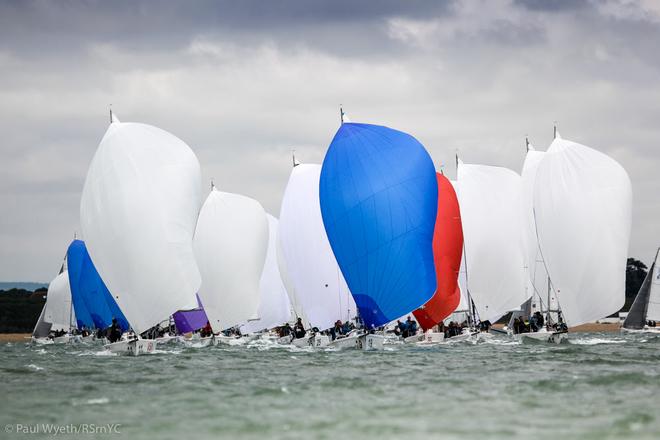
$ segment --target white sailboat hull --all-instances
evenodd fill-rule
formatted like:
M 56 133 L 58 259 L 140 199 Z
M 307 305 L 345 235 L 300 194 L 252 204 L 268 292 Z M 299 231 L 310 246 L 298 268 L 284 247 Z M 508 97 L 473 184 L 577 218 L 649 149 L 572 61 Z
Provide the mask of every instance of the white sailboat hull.
M 217 335 L 215 335 L 209 338 L 212 340 L 212 345 L 216 346 L 219 345 L 232 345 L 236 344 L 239 339 L 239 338 L 231 336 Z M 206 338 L 201 338 L 204 339 Z
M 656 334 L 660 334 L 660 327 L 650 327 L 646 326 L 642 329 L 628 329 L 623 327 L 622 326 L 621 331 L 625 333 L 641 333 Z
M 315 347 L 319 348 L 328 346 L 330 342 L 330 337 L 327 335 L 316 334 L 311 340 L 312 346 Z
M 415 343 L 424 341 L 424 336 L 426 336 L 422 333 L 418 333 L 420 334 L 413 335 L 405 338 L 402 340 L 406 343 Z
M 424 334 L 424 339 L 419 343 L 422 344 L 434 344 L 444 342 L 445 338 L 445 337 L 444 333 L 432 332 L 429 331 Z
M 542 331 L 535 332 L 515 334 L 514 336 L 516 340 L 524 343 L 527 342 L 545 342 L 558 344 L 562 342 L 566 338 L 567 332 L 552 332 L 545 330 L 540 330 Z
M 135 340 L 124 340 L 104 345 L 104 348 L 110 351 L 110 352 L 122 355 L 129 355 L 136 356 L 147 353 L 153 353 L 156 349 L 157 343 L 155 340 L 143 339 L 137 339 Z
M 383 335 L 371 334 L 361 335 L 353 335 L 331 341 L 327 346 L 330 347 L 344 349 L 375 350 L 383 350 L 385 338 Z
M 56 344 L 66 344 L 72 341 L 71 336 L 72 335 L 64 335 L 62 336 L 53 338 L 53 343 Z
M 303 347 L 311 346 L 312 344 L 312 337 L 310 336 L 306 336 L 304 337 L 291 340 L 290 344 L 296 347 L 302 348 Z
M 31 340 L 32 343 L 40 345 L 44 345 L 53 344 L 53 340 L 47 337 L 37 338 L 36 337 L 32 337 Z

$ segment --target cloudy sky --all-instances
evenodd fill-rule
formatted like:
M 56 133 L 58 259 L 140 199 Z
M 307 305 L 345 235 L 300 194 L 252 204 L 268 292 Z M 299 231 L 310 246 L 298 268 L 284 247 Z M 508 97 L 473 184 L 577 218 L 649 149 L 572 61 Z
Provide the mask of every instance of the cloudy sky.
M 0 280 L 48 281 L 56 274 L 67 245 L 79 228 L 79 200 L 87 168 L 107 126 L 109 103 L 121 120 L 151 123 L 175 134 L 191 145 L 201 163 L 205 184 L 212 177 L 220 189 L 246 194 L 260 200 L 268 211 L 277 215 L 291 165 L 291 149 L 301 161 L 320 163 L 339 122 L 338 107 L 342 103 L 352 120 L 386 125 L 412 133 L 428 148 L 438 168 L 454 177 L 453 157 L 457 150 L 465 162 L 507 166 L 519 172 L 524 158 L 525 134 L 541 150 L 552 141 L 552 122 L 557 121 L 563 137 L 589 145 L 614 157 L 627 169 L 633 183 L 634 203 L 630 254 L 648 263 L 660 242 L 660 56 L 660 2 L 649 0 L 492 0 L 455 2 L 389 1 L 202 1 L 188 2 L 112 1 L 0 1 Z

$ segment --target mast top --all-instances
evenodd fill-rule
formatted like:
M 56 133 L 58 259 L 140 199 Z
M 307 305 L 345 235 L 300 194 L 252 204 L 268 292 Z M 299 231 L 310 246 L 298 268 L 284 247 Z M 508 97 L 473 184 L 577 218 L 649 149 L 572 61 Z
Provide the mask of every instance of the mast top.
M 344 119 L 345 113 L 344 113 L 342 104 L 340 104 L 340 123 L 342 124 L 344 123 Z
M 300 165 L 300 162 L 296 159 L 295 154 L 295 149 L 292 149 L 292 164 L 294 168 L 299 165 Z

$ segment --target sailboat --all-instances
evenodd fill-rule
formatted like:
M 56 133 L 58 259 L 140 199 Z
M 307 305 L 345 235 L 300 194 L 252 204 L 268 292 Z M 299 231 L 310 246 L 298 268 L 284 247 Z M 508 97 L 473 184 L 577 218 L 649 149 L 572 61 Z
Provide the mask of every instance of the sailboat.
M 567 326 L 575 326 L 602 318 L 620 310 L 625 300 L 625 274 L 631 225 L 631 210 L 632 192 L 630 180 L 624 168 L 610 157 L 589 147 L 563 139 L 558 133 L 539 164 L 534 181 L 533 209 L 539 249 L 561 310 L 561 315 Z
M 69 282 L 69 277 L 65 261 L 59 274 L 49 284 L 45 303 L 32 335 L 32 341 L 38 343 L 68 343 L 71 339 L 70 331 L 74 328 L 75 316 L 73 311 L 72 298 Z M 64 331 L 67 334 L 49 339 L 50 332 Z
M 461 265 L 463 246 L 463 234 L 458 199 L 455 191 L 450 181 L 442 173 L 437 173 L 438 193 L 438 201 L 437 214 L 434 232 L 433 245 L 434 260 L 436 269 L 437 287 L 436 291 L 431 299 L 421 307 L 413 312 L 415 318 L 423 330 L 424 334 L 411 336 L 412 340 L 422 341 L 426 343 L 434 343 L 444 341 L 444 333 L 433 332 L 432 328 L 437 325 L 454 312 L 460 304 L 461 293 L 458 284 L 458 277 Z
M 153 352 L 157 346 L 153 340 L 142 339 L 141 334 L 169 318 L 175 311 L 194 308 L 201 279 L 192 250 L 192 240 L 201 200 L 201 177 L 199 163 L 194 153 L 182 140 L 157 127 L 138 123 L 122 123 L 111 112 L 111 122 L 92 160 L 84 185 L 80 209 L 80 220 L 87 249 L 96 269 L 136 335 L 105 346 L 109 350 L 116 353 L 137 355 L 144 352 Z
M 321 166 L 317 164 L 297 164 L 295 162 L 283 196 L 280 212 L 279 231 L 279 242 L 288 278 L 291 284 L 290 296 L 301 312 L 308 327 L 324 331 L 334 326 L 336 321 L 351 321 L 357 312 L 357 308 L 330 245 L 323 222 L 319 197 L 319 184 L 321 172 Z M 324 346 L 330 343 L 329 337 L 318 332 L 308 332 L 303 340 L 292 340 L 293 345 L 303 345 Z
M 502 167 L 468 164 L 457 159 L 457 174 L 458 196 L 465 243 L 463 256 L 466 275 L 463 287 L 472 327 L 481 322 L 494 322 L 509 311 L 517 308 L 528 299 L 524 288 L 523 267 L 524 261 L 522 244 L 520 215 L 521 209 L 520 176 L 513 171 Z
M 265 261 L 259 285 L 260 298 L 257 316 L 257 319 L 247 321 L 241 329 L 243 333 L 254 333 L 274 328 L 283 324 L 291 319 L 291 307 L 288 294 L 280 273 L 277 258 L 277 252 L 279 220 L 271 215 L 266 213 L 268 222 L 268 243 Z
M 199 296 L 214 334 L 212 343 L 227 342 L 232 339 L 219 333 L 238 326 L 251 319 L 257 318 L 260 295 L 260 280 L 266 257 L 268 242 L 268 221 L 263 207 L 258 201 L 242 195 L 220 191 L 213 185 L 211 191 L 201 209 L 194 238 L 194 252 L 202 277 L 202 285 L 199 291 Z
M 536 222 L 534 214 L 534 189 L 537 170 L 546 153 L 535 149 L 531 143 L 526 139 L 526 155 L 521 174 L 522 192 L 522 200 L 523 238 L 525 257 L 524 269 L 526 296 L 530 298 L 521 305 L 521 310 L 513 312 L 508 325 L 510 332 L 514 327 L 515 318 L 529 318 L 537 312 L 545 316 L 544 325 L 538 331 L 516 334 L 515 338 L 522 341 L 526 339 L 559 343 L 566 337 L 560 321 L 561 314 L 555 293 L 539 247 Z
M 356 304 L 366 332 L 358 337 L 356 347 L 368 349 L 382 348 L 384 336 L 371 333 L 380 327 L 415 310 L 430 300 L 437 288 L 435 266 L 432 247 L 438 204 L 438 186 L 433 161 L 422 144 L 409 134 L 386 127 L 376 125 L 342 122 L 329 147 L 323 162 L 320 179 L 319 192 L 322 217 L 330 244 Z
M 624 331 L 660 333 L 660 324 L 656 328 L 656 323 L 660 321 L 660 248 L 658 248 L 655 258 L 629 311 L 622 328 Z

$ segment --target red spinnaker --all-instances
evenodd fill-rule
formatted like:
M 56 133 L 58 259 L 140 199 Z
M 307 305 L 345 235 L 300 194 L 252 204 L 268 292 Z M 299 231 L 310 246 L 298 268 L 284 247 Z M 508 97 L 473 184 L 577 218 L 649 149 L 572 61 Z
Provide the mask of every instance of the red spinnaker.
M 437 173 L 438 193 L 438 207 L 433 242 L 433 251 L 436 271 L 437 289 L 433 297 L 423 306 L 413 312 L 416 319 L 423 329 L 427 330 L 438 324 L 448 316 L 458 307 L 460 300 L 460 291 L 458 285 L 458 277 L 463 248 L 463 234 L 458 199 L 451 183 L 444 175 Z

